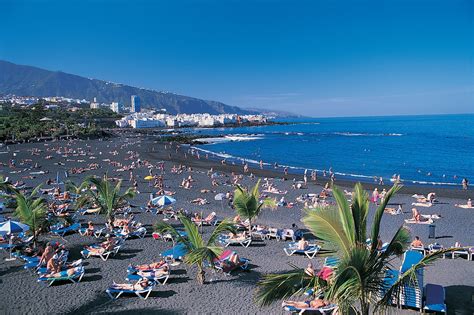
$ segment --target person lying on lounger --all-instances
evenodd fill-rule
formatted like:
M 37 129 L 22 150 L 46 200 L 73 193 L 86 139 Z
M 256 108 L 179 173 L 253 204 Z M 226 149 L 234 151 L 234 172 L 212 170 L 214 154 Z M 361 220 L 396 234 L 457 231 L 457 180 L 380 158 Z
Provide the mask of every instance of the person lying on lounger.
M 158 262 L 154 262 L 150 264 L 145 264 L 134 266 L 135 269 L 140 270 L 155 270 L 163 267 L 167 269 L 166 262 L 162 260 Z
M 326 306 L 330 305 L 330 302 L 322 299 L 316 298 L 310 301 L 304 301 L 300 302 L 296 301 L 283 301 L 282 305 L 283 307 L 287 306 L 291 306 L 295 307 L 299 309 L 305 309 L 309 308 L 316 309 Z
M 167 265 L 164 266 L 166 267 L 159 269 L 155 269 L 148 271 L 138 271 L 137 274 L 142 277 L 147 278 L 157 278 L 164 275 L 167 275 L 169 270 L 168 269 Z
M 111 287 L 111 288 L 119 290 L 126 290 L 137 291 L 142 290 L 148 287 L 151 283 L 148 279 L 144 278 L 142 278 L 139 280 L 134 284 L 118 284 L 114 283 Z
M 114 247 L 115 243 L 115 239 L 111 237 L 106 240 L 106 241 L 101 243 L 100 246 L 101 247 L 86 246 L 85 248 L 93 255 L 99 255 L 107 252 L 112 250 Z
M 64 277 L 64 275 L 60 273 L 63 273 L 59 271 L 58 272 L 50 273 L 42 276 L 42 277 L 51 278 L 59 278 Z M 69 277 L 75 274 L 75 268 L 71 268 L 66 270 L 66 275 Z
M 472 202 L 470 198 L 466 201 L 468 202 L 464 205 L 459 204 L 455 204 L 456 207 L 468 209 L 468 208 L 470 209 L 474 208 Z
M 220 262 L 221 267 L 224 271 L 233 269 L 234 267 L 239 265 L 240 263 L 240 258 L 238 254 L 234 252 L 229 256 L 229 258 Z

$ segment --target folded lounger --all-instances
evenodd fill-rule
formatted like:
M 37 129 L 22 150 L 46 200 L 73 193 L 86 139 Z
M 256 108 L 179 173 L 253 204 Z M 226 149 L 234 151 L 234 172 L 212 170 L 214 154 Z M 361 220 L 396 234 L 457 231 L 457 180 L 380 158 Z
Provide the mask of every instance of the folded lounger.
M 303 250 L 301 250 L 297 248 L 297 242 L 293 242 L 288 244 L 288 246 L 284 248 L 285 253 L 289 256 L 291 256 L 294 254 L 303 254 L 307 256 L 308 258 L 312 259 L 318 253 L 321 248 L 321 247 L 315 244 L 310 244 Z
M 427 284 L 424 289 L 425 293 L 425 297 L 424 310 L 438 312 L 447 313 L 447 308 L 445 302 L 445 291 L 443 286 L 434 284 Z
M 80 282 L 85 272 L 84 267 L 80 266 L 74 268 L 74 272 L 71 276 L 67 274 L 68 270 L 66 270 L 59 272 L 57 277 L 47 277 L 43 276 L 38 278 L 37 282 L 49 282 L 48 286 L 51 286 L 54 282 L 59 281 L 66 281 L 66 280 L 70 281 L 74 283 Z
M 303 314 L 306 312 L 312 312 L 310 313 L 318 312 L 321 314 L 330 314 L 335 310 L 336 306 L 335 304 L 331 304 L 326 306 L 318 308 L 305 308 L 301 309 L 293 306 L 284 306 L 285 310 L 290 312 L 293 314 Z
M 122 294 L 134 294 L 140 298 L 141 299 L 146 300 L 151 293 L 153 289 L 155 284 L 154 283 L 143 289 L 135 290 L 116 289 L 113 286 L 107 289 L 106 292 L 109 296 L 110 298 L 114 300 L 119 298 Z

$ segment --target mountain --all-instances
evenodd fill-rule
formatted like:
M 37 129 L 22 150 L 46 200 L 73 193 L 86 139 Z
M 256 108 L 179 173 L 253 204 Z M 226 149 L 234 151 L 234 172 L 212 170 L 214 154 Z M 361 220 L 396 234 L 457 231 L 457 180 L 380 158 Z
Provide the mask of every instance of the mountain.
M 37 97 L 60 96 L 77 99 L 93 100 L 95 96 L 98 102 L 109 103 L 117 101 L 125 105 L 130 105 L 130 95 L 139 95 L 143 108 L 166 109 L 169 114 L 188 113 L 202 113 L 219 114 L 224 113 L 247 114 L 254 114 L 258 112 L 224 104 L 220 102 L 200 99 L 166 92 L 162 92 L 99 80 L 86 78 L 79 76 L 58 71 L 50 71 L 30 66 L 20 65 L 0 60 L 0 94 L 12 94 L 20 96 L 33 96 Z

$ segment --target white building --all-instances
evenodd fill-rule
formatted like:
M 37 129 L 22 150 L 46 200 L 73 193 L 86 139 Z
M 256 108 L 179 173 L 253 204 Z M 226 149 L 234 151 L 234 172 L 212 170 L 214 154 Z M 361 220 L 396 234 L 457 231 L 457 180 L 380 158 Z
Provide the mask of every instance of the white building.
M 121 113 L 122 111 L 122 107 L 120 103 L 118 102 L 112 102 L 110 106 L 110 109 L 115 112 L 117 113 Z
M 134 119 L 129 121 L 130 125 L 134 128 L 155 128 L 167 126 L 165 125 L 167 124 L 163 121 L 161 120 L 149 119 L 144 118 L 146 119 Z

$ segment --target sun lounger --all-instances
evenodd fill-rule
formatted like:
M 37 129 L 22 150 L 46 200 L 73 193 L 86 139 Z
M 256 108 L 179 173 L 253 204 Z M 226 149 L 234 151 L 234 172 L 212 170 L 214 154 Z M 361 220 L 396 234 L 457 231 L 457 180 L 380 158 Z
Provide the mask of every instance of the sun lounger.
M 64 237 L 67 233 L 72 232 L 78 231 L 81 227 L 80 223 L 74 223 L 73 225 L 59 229 L 51 230 L 51 234 L 52 233 L 59 236 Z
M 68 270 L 61 271 L 58 275 L 57 277 L 47 277 L 43 276 L 37 279 L 38 282 L 49 282 L 48 286 L 51 286 L 54 282 L 59 281 L 70 281 L 74 283 L 80 282 L 85 272 L 84 267 L 80 266 L 74 268 L 74 272 L 72 275 L 68 275 Z
M 169 270 L 165 273 L 159 273 L 158 270 L 154 270 L 150 271 L 139 271 L 135 274 L 128 274 L 126 278 L 127 281 L 138 281 L 143 278 L 147 278 L 147 279 L 152 281 L 159 282 L 163 285 L 165 285 L 170 276 L 170 272 Z
M 291 256 L 294 254 L 303 254 L 307 256 L 310 259 L 314 258 L 321 248 L 318 245 L 314 244 L 309 244 L 304 250 L 298 249 L 298 243 L 296 242 L 290 242 L 284 249 L 285 253 L 289 256 Z
M 129 265 L 127 269 L 127 273 L 130 274 L 134 274 L 140 271 L 150 271 L 159 270 L 165 268 L 169 268 L 169 267 L 168 263 L 162 260 L 160 263 L 159 267 L 151 269 L 141 269 L 143 270 L 138 269 L 136 265 Z
M 227 236 L 224 236 L 220 238 L 219 241 L 225 247 L 227 247 L 231 245 L 240 245 L 244 247 L 249 247 L 250 243 L 251 245 L 252 240 L 251 236 L 244 238 L 231 238 Z
M 109 296 L 111 299 L 115 300 L 119 298 L 122 294 L 134 294 L 140 298 L 141 299 L 146 300 L 149 296 L 154 287 L 155 283 L 152 283 L 152 284 L 145 288 L 137 290 L 133 290 L 117 289 L 113 286 L 107 289 L 106 292 Z
M 301 309 L 296 307 L 287 305 L 283 307 L 285 310 L 292 313 L 293 314 L 303 314 L 306 312 L 315 313 L 319 312 L 321 314 L 330 314 L 335 310 L 337 306 L 335 304 L 331 304 L 326 306 L 318 308 L 309 308 L 311 307 Z
M 324 262 L 323 266 L 330 267 L 336 267 L 339 261 L 339 258 L 337 257 L 326 257 Z
M 124 234 L 120 232 L 118 233 L 116 233 L 116 235 L 121 237 L 128 238 L 136 237 L 141 239 L 145 237 L 147 231 L 145 227 L 141 227 L 127 234 Z
M 61 270 L 65 270 L 82 266 L 82 259 L 80 259 L 67 264 L 69 263 L 64 263 L 63 262 L 64 266 Z M 40 275 L 42 275 L 50 273 L 50 271 L 45 267 L 41 267 L 37 269 L 37 273 Z
M 86 249 L 85 249 L 81 251 L 81 256 L 82 254 L 83 258 L 88 258 L 92 256 L 96 256 L 101 258 L 104 262 L 105 261 L 109 258 L 110 255 L 115 256 L 123 245 L 123 242 L 119 242 L 114 246 L 112 250 L 106 251 L 102 253 L 94 253 Z
M 421 268 L 416 271 L 416 276 L 413 280 L 408 283 L 404 284 L 401 289 L 400 300 L 400 305 L 419 309 L 422 310 L 423 296 L 423 268 Z M 418 263 L 423 257 L 422 253 L 415 251 L 407 251 L 404 253 L 404 257 L 400 271 L 400 275 L 401 275 L 410 269 L 414 265 Z
M 426 284 L 424 291 L 425 295 L 424 310 L 429 311 L 447 313 L 447 308 L 445 302 L 445 291 L 443 286 L 439 285 L 431 284 Z
M 215 212 L 211 212 L 207 217 L 203 219 L 199 219 L 193 218 L 191 219 L 195 224 L 199 226 L 204 225 L 215 225 L 219 222 L 216 219 L 216 214 Z
M 282 239 L 281 238 L 281 234 L 279 229 L 275 228 L 269 228 L 267 235 L 268 240 L 269 239 L 274 238 L 278 240 Z
M 457 256 L 466 256 L 467 260 L 473 260 L 474 248 L 474 247 L 463 247 L 462 249 L 451 252 L 451 258 L 453 259 Z
M 417 221 L 414 219 L 405 219 L 405 223 L 410 224 L 432 224 L 434 222 L 433 219 L 429 218 L 429 219 Z
M 184 244 L 180 243 L 178 244 L 172 248 L 161 253 L 161 256 L 166 260 L 183 260 L 184 256 L 188 253 L 188 249 L 187 248 Z
M 219 270 L 224 272 L 224 274 L 228 275 L 233 271 L 237 269 L 246 270 L 248 269 L 249 260 L 244 258 L 240 258 L 240 260 L 237 264 L 235 263 L 230 262 L 229 258 L 230 258 L 233 253 L 236 253 L 233 251 L 229 250 L 225 250 L 218 258 L 213 261 L 214 267 Z

